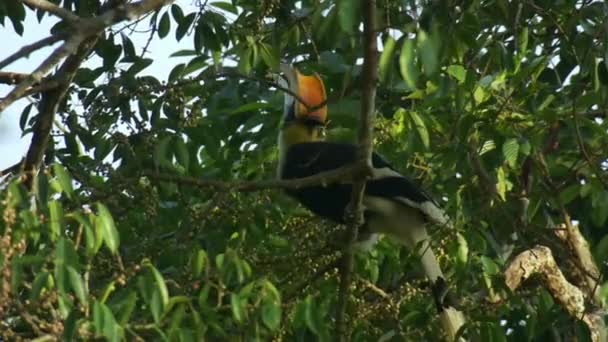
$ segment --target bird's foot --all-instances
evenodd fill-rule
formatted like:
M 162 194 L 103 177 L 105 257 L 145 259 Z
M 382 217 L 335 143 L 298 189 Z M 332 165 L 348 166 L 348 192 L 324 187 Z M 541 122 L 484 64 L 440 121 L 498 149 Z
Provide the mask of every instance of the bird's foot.
M 449 307 L 455 307 L 456 301 L 453 295 L 450 291 L 447 282 L 440 276 L 432 285 L 432 290 L 436 305 L 439 312 L 441 312 L 444 308 Z

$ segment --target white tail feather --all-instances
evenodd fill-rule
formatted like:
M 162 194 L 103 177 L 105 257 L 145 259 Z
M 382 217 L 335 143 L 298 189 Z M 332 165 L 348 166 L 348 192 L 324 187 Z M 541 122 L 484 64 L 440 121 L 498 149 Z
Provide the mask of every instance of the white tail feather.
M 375 214 L 370 216 L 367 223 L 371 232 L 383 233 L 392 236 L 413 251 L 420 247 L 420 249 L 416 251 L 420 254 L 422 266 L 427 277 L 432 283 L 436 282 L 438 278 L 445 278 L 435 255 L 430 246 L 430 240 L 425 227 L 426 223 L 421 212 L 417 209 L 385 198 L 367 196 L 364 200 L 365 207 Z M 454 342 L 458 330 L 462 327 L 465 322 L 464 315 L 458 310 L 452 307 L 443 307 L 440 316 L 440 321 L 450 340 Z M 458 341 L 464 341 L 461 337 Z

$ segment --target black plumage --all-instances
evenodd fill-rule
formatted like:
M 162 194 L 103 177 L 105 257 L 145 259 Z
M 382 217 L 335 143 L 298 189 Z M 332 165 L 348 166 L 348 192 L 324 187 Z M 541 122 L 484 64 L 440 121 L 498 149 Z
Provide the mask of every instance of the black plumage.
M 354 162 L 356 157 L 356 146 L 351 144 L 324 142 L 311 142 L 291 145 L 287 151 L 280 178 L 289 179 L 304 177 L 339 168 Z M 366 184 L 365 195 L 402 200 L 405 199 L 415 205 L 430 202 L 437 205 L 428 194 L 406 177 L 399 175 L 395 169 L 377 153 L 372 154 L 372 165 L 374 170 L 383 170 L 389 172 L 377 172 Z M 322 185 L 291 190 L 287 192 L 310 210 L 319 215 L 337 222 L 344 223 L 344 210 L 350 201 L 352 190 L 352 184 L 346 183 L 335 183 L 327 185 Z

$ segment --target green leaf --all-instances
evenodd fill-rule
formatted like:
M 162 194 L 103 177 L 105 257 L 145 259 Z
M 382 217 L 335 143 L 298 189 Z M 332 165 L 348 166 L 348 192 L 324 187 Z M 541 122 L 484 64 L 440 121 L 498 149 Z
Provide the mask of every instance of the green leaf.
M 506 200 L 506 193 L 511 189 L 512 185 L 507 179 L 503 169 L 504 168 L 500 167 L 497 170 L 497 184 L 496 186 L 497 192 L 500 198 L 504 201 Z
M 54 270 L 54 278 L 58 290 L 62 295 L 66 295 L 71 286 L 70 277 L 68 268 L 71 267 L 77 269 L 79 268 L 78 256 L 75 250 L 73 243 L 68 239 L 61 237 L 57 242 L 55 249 Z
M 166 37 L 170 30 L 170 23 L 169 12 L 165 12 L 161 18 L 161 19 L 158 25 L 158 35 L 161 39 L 165 37 Z
M 465 81 L 466 77 L 466 69 L 461 65 L 451 65 L 447 67 L 446 72 L 457 80 L 459 84 L 461 84 Z
M 137 283 L 140 292 L 152 315 L 155 322 L 160 323 L 166 307 L 169 300 L 166 285 L 162 276 L 148 261 L 144 265 L 146 270 L 143 275 L 138 278 Z
M 206 251 L 202 249 L 200 249 L 193 255 L 191 266 L 192 264 L 192 273 L 194 278 L 197 278 L 201 276 L 205 267 L 205 266 L 208 262 L 208 257 Z
M 303 306 L 304 304 L 304 312 L 306 325 L 311 331 L 317 335 L 319 335 L 321 331 L 321 327 L 319 325 L 320 313 L 315 304 L 312 297 L 309 294 L 304 301 Z
M 61 234 L 62 236 L 64 215 L 63 208 L 60 201 L 53 200 L 48 202 L 49 209 L 50 213 L 50 226 L 51 240 L 53 241 L 57 239 Z
M 349 33 L 353 33 L 356 27 L 359 22 L 359 7 L 360 1 L 354 0 L 339 0 L 337 5 L 338 11 L 338 16 L 340 27 L 344 32 Z
M 417 37 L 417 43 L 420 61 L 422 62 L 423 70 L 426 76 L 431 76 L 436 73 L 439 65 L 439 50 L 440 46 L 439 35 L 437 30 L 433 30 L 433 31 L 429 33 L 423 30 L 419 30 Z
M 34 104 L 32 103 L 31 103 L 24 107 L 20 116 L 19 125 L 21 130 L 24 131 L 28 122 L 29 115 Z
M 39 299 L 43 289 L 52 289 L 52 281 L 50 273 L 45 271 L 38 274 L 35 278 L 32 284 L 29 297 L 31 302 L 35 302 Z
M 601 60 L 597 59 L 596 58 L 594 63 L 593 70 L 593 90 L 597 93 L 600 89 L 601 84 L 600 79 L 600 72 L 601 64 Z
M 561 204 L 566 205 L 571 202 L 579 196 L 581 186 L 578 184 L 573 184 L 567 187 L 559 193 L 559 197 L 561 202 Z
M 207 283 L 199 293 L 198 298 L 198 305 L 202 308 L 204 308 L 208 307 L 207 300 L 209 298 L 209 294 L 211 289 L 211 285 Z
M 505 160 L 508 164 L 509 166 L 514 168 L 516 166 L 517 158 L 520 146 L 517 139 L 515 138 L 511 138 L 506 140 L 502 147 L 502 150 L 503 156 Z
M 528 27 L 522 27 L 519 34 L 519 39 L 518 54 L 521 58 L 527 52 L 528 42 L 529 31 Z
M 180 22 L 183 18 L 184 16 L 181 7 L 176 4 L 173 4 L 171 7 L 171 12 L 175 21 L 178 22 Z
M 181 137 L 177 137 L 176 136 L 174 145 L 175 149 L 175 154 L 177 162 L 181 165 L 187 170 L 189 168 L 190 162 L 190 157 L 187 146 L 184 142 Z
M 174 16 L 175 19 L 178 25 L 176 29 L 176 33 L 175 36 L 177 41 L 180 41 L 186 34 L 192 25 L 193 22 L 196 17 L 196 13 L 191 13 L 184 17 L 185 18 L 179 20 Z
M 182 77 L 186 76 L 207 66 L 208 64 L 208 58 L 205 56 L 199 56 L 194 58 L 193 58 L 183 70 L 181 77 L 182 75 Z
M 97 253 L 103 242 L 103 238 L 97 238 L 101 234 L 96 234 L 90 219 L 92 217 L 96 217 L 91 213 L 87 218 L 79 212 L 71 213 L 71 217 L 77 221 L 81 226 L 84 230 L 85 242 L 85 248 L 87 256 L 91 257 Z
M 103 240 L 108 248 L 112 253 L 116 253 L 120 243 L 120 237 L 115 225 L 114 221 L 109 210 L 103 204 L 98 202 L 97 205 L 98 215 L 95 221 L 96 230 L 101 231 L 103 238 Z
M 184 76 L 184 71 L 186 67 L 185 63 L 180 63 L 175 66 L 170 72 L 168 77 L 168 81 L 170 82 L 174 82 L 178 79 Z M 162 144 L 162 139 L 161 142 Z
M 410 39 L 406 39 L 403 43 L 399 59 L 401 75 L 407 86 L 412 89 L 416 89 L 417 88 L 416 84 L 419 76 L 419 71 L 415 59 L 416 52 L 415 49 L 415 42 Z
M 281 321 L 281 303 L 273 299 L 264 299 L 262 302 L 261 314 L 263 323 L 272 331 L 274 331 L 278 329 L 280 325 Z
M 498 265 L 491 259 L 485 256 L 481 256 L 480 258 L 484 272 L 485 273 L 490 276 L 494 276 L 499 274 L 500 273 L 500 269 Z
M 495 149 L 496 147 L 495 142 L 492 140 L 488 140 L 484 142 L 480 150 L 479 155 L 481 156 Z
M 239 297 L 237 293 L 232 293 L 230 296 L 230 304 L 233 316 L 234 319 L 239 323 L 243 323 L 244 318 L 245 314 L 243 306 Z
M 245 74 L 249 74 L 251 70 L 252 65 L 251 60 L 253 56 L 253 50 L 251 47 L 247 47 L 243 49 L 239 55 L 238 69 L 241 73 Z
M 226 11 L 235 15 L 238 15 L 238 11 L 236 7 L 231 4 L 230 2 L 218 1 L 216 2 L 214 2 L 210 3 L 210 5 L 224 11 Z
M 260 53 L 263 61 L 270 69 L 274 71 L 278 71 L 279 67 L 280 60 L 278 52 L 271 46 L 267 44 L 263 43 L 259 44 L 260 48 Z
M 426 150 L 427 149 L 428 149 L 430 145 L 429 133 L 424 122 L 417 112 L 413 111 L 408 111 L 408 113 L 412 121 L 412 123 L 415 128 L 419 138 Z
M 477 86 L 473 94 L 476 104 L 480 104 L 486 101 L 489 97 L 489 96 L 485 89 L 481 86 Z
M 76 296 L 81 303 L 81 304 L 86 306 L 87 302 L 87 295 L 85 286 L 82 277 L 73 267 L 69 266 L 67 268 L 67 272 L 69 279 L 70 285 Z
M 124 325 L 128 323 L 134 310 L 136 306 L 137 300 L 137 295 L 135 291 L 130 291 L 128 295 L 120 301 L 118 310 L 116 316 L 119 324 Z
M 77 269 L 80 267 L 79 258 L 72 241 L 63 237 L 60 237 L 57 242 L 55 249 L 55 258 L 54 262 L 57 264 L 63 264 L 71 266 Z
M 608 262 L 608 235 L 604 235 L 594 248 L 594 253 L 593 253 L 598 264 L 604 264 L 607 260 Z
M 382 53 L 379 60 L 379 76 L 380 82 L 386 82 L 388 76 L 392 65 L 392 60 L 395 53 L 396 43 L 395 39 L 393 37 L 389 36 L 385 42 Z
M 122 340 L 124 332 L 122 328 L 116 321 L 110 309 L 104 304 L 97 301 L 93 303 L 93 325 L 95 328 L 96 333 L 104 337 L 111 342 L 117 342 Z
M 162 302 L 163 305 L 167 305 L 167 304 L 169 300 L 168 290 L 165 283 L 164 279 L 158 270 L 151 264 L 146 264 L 147 267 L 153 277 L 155 283 L 160 294 Z
M 608 219 L 608 192 L 604 191 L 604 200 L 596 204 L 593 209 L 591 213 L 591 219 L 593 223 L 596 227 L 603 227 Z
M 102 244 L 102 238 L 99 238 L 95 231 L 90 223 L 84 225 L 85 237 L 85 243 L 87 256 L 91 257 L 97 253 Z
M 463 235 L 459 233 L 457 233 L 457 243 L 458 241 L 457 257 L 456 259 L 460 265 L 464 265 L 466 264 L 468 260 L 469 248 L 467 241 Z

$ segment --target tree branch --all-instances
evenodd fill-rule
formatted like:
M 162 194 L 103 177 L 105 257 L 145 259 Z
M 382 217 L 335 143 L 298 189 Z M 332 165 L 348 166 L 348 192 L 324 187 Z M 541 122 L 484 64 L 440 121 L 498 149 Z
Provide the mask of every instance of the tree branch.
M 0 83 L 9 85 L 13 85 L 18 83 L 22 81 L 27 78 L 27 74 L 11 72 L 0 72 Z
M 28 57 L 32 52 L 42 48 L 48 46 L 52 45 L 58 41 L 65 39 L 65 36 L 62 34 L 56 34 L 42 39 L 32 44 L 24 46 L 19 50 L 2 61 L 0 63 L 0 70 L 7 66 L 13 62 L 21 58 Z
M 70 36 L 64 44 L 58 48 L 33 72 L 7 95 L 0 103 L 0 114 L 11 104 L 23 96 L 26 91 L 34 84 L 39 82 L 45 75 L 63 59 L 76 52 L 81 45 L 87 38 L 95 36 L 101 32 L 106 28 L 124 20 L 131 20 L 172 2 L 174 0 L 143 0 L 135 3 L 124 5 L 119 5 L 115 8 L 105 12 L 100 16 L 89 18 L 82 18 L 78 17 L 69 19 L 78 21 L 78 30 Z M 33 4 L 40 6 L 48 5 L 46 0 L 23 0 L 29 1 Z M 47 6 L 45 10 L 51 9 Z
M 564 276 L 557 264 L 549 248 L 541 245 L 538 245 L 533 248 L 525 251 L 516 256 L 504 272 L 506 285 L 513 291 L 520 287 L 522 282 L 534 275 L 539 275 L 543 285 L 568 313 L 576 319 L 582 319 L 587 325 L 590 331 L 592 340 L 597 342 L 604 341 L 606 334 L 603 322 L 603 315 L 598 312 L 588 313 L 585 309 L 585 295 L 579 288 L 569 282 Z
M 46 74 L 66 57 L 76 52 L 79 45 L 84 39 L 83 35 L 76 34 L 71 37 L 63 44 L 58 48 L 37 68 L 24 80 L 17 85 L 0 103 L 0 114 L 10 105 L 19 99 L 24 96 L 25 92 L 33 85 L 40 82 Z
M 212 188 L 216 190 L 248 192 L 275 189 L 298 189 L 304 187 L 316 186 L 321 184 L 326 185 L 340 181 L 348 181 L 352 175 L 360 172 L 360 166 L 356 164 L 352 164 L 347 166 L 306 177 L 294 179 L 284 180 L 238 181 L 232 181 L 234 182 L 215 180 L 207 180 L 194 177 L 187 177 L 164 174 L 160 174 L 156 172 L 144 170 L 141 174 L 157 180 L 172 182 L 204 188 Z
M 39 112 L 36 122 L 33 128 L 33 133 L 32 140 L 24 161 L 22 169 L 25 176 L 24 184 L 29 188 L 35 172 L 39 167 L 42 161 L 42 158 L 47 148 L 50 133 L 55 116 L 61 102 L 64 99 L 71 82 L 82 62 L 89 54 L 92 49 L 97 42 L 97 38 L 84 42 L 77 50 L 76 54 L 68 57 L 56 74 L 62 79 L 61 83 L 58 83 L 56 87 L 43 93 L 42 98 L 38 106 Z
M 353 261 L 353 249 L 358 236 L 358 229 L 364 223 L 363 210 L 363 197 L 367 178 L 371 172 L 372 167 L 373 133 L 375 113 L 375 106 L 376 87 L 378 76 L 378 57 L 376 33 L 374 29 L 376 25 L 376 0 L 362 0 L 364 36 L 363 42 L 364 52 L 361 113 L 358 136 L 357 162 L 362 172 L 353 175 L 355 179 L 353 187 L 347 220 L 350 227 L 348 234 L 348 244 L 344 253 L 342 266 L 336 317 L 336 336 L 339 341 L 350 341 L 350 335 L 346 326 L 345 319 L 346 308 L 349 295 L 349 290 L 352 279 Z
M 540 152 L 535 159 L 544 181 L 553 193 L 554 198 L 563 221 L 562 225 L 566 228 L 563 232 L 556 234 L 566 245 L 571 253 L 572 260 L 576 266 L 575 270 L 580 276 L 581 281 L 578 285 L 582 288 L 584 288 L 588 298 L 595 303 L 599 302 L 597 290 L 597 283 L 601 278 L 600 273 L 590 251 L 589 246 L 586 240 L 582 235 L 578 227 L 572 224 L 572 219 L 559 197 L 559 192 L 552 179 L 544 157 Z M 551 226 L 555 225 L 551 222 L 549 222 Z
M 76 25 L 80 21 L 80 17 L 76 15 L 70 11 L 58 6 L 57 5 L 46 0 L 21 0 L 26 4 L 30 6 L 50 13 L 66 21 L 72 25 Z

